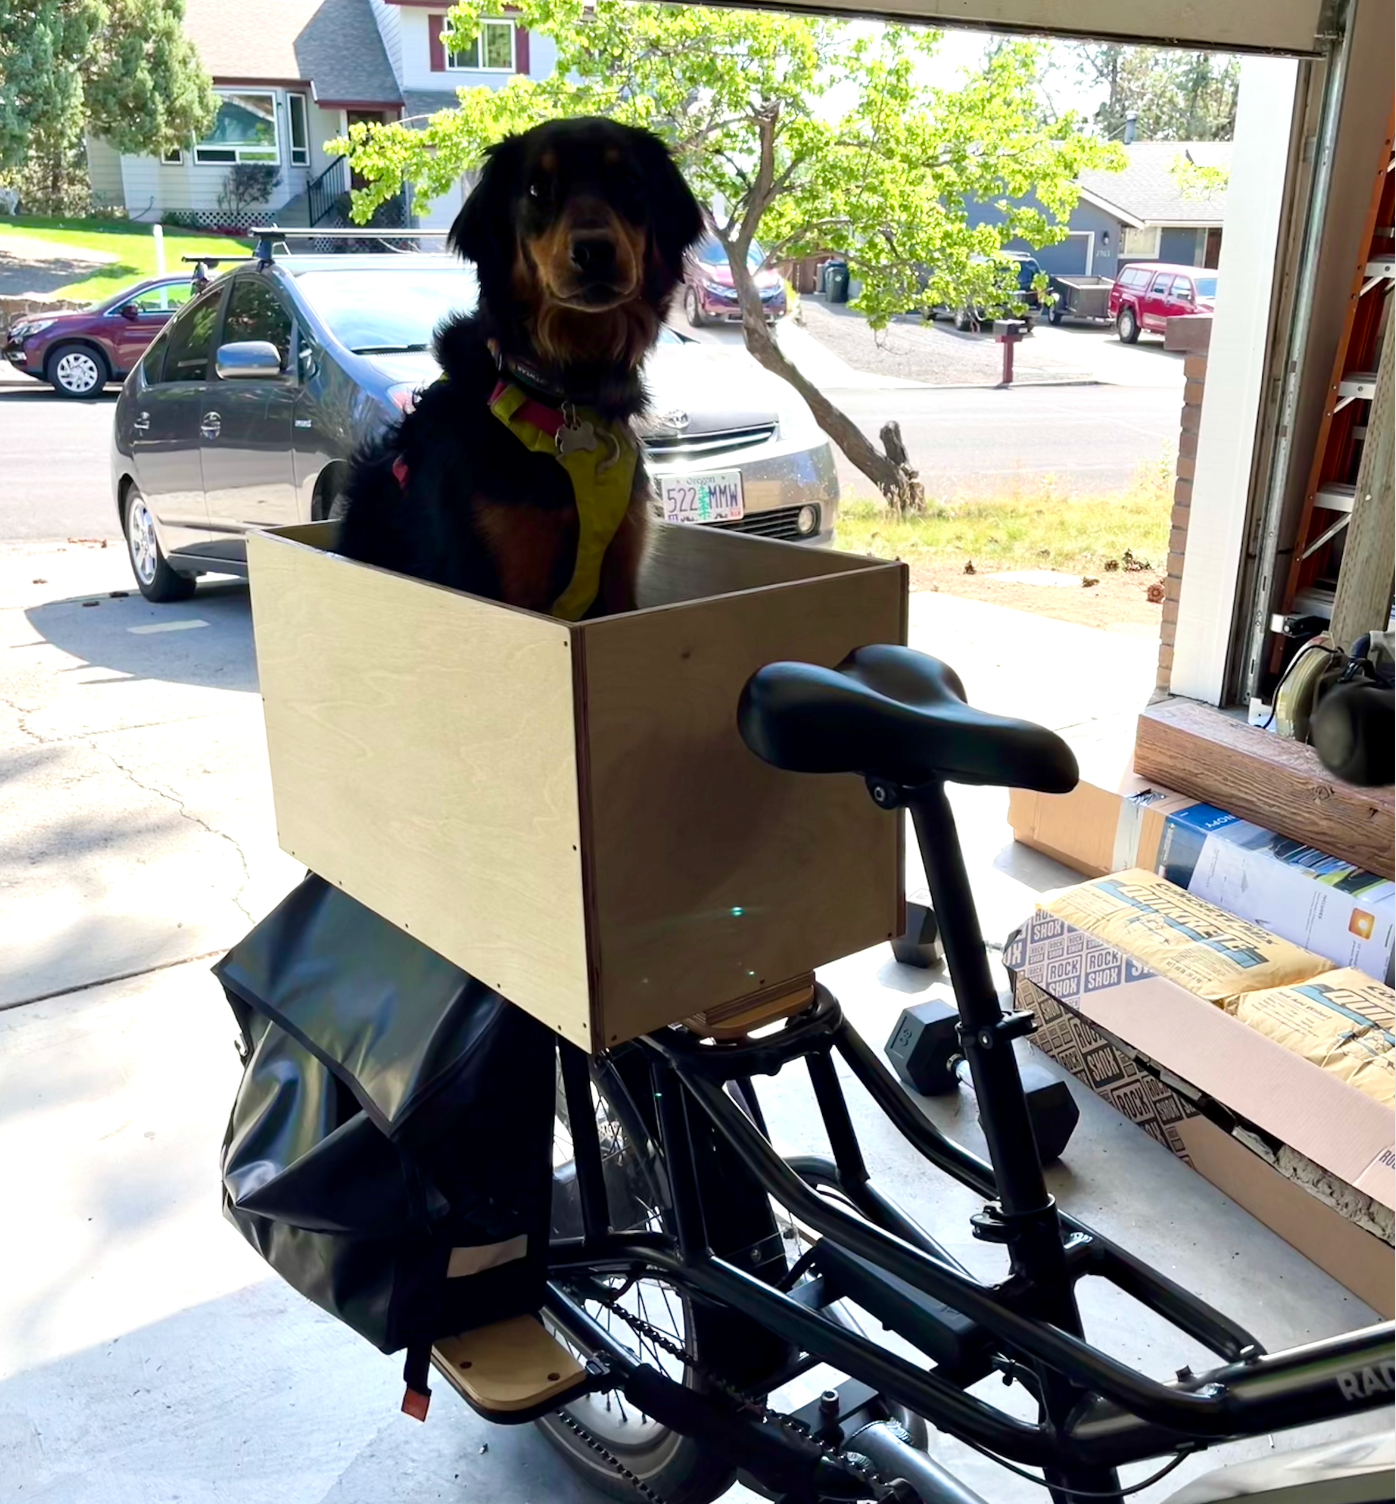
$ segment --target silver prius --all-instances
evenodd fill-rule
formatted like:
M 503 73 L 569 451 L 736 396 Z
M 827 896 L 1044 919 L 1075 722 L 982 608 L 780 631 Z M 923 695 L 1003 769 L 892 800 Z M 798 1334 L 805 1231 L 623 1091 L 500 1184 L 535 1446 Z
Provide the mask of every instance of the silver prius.
M 245 574 L 244 535 L 250 530 L 330 518 L 355 448 L 396 416 L 438 372 L 430 350 L 433 329 L 449 314 L 473 308 L 477 291 L 472 270 L 444 256 L 409 254 L 335 254 L 286 257 L 225 272 L 167 325 L 126 379 L 115 410 L 112 449 L 113 495 L 139 588 L 152 601 L 183 599 L 201 574 Z M 744 351 L 699 344 L 667 328 L 645 367 L 653 404 L 643 432 L 660 510 L 669 521 L 702 523 L 784 540 L 829 543 L 840 496 L 833 451 L 802 399 L 785 383 L 763 371 Z

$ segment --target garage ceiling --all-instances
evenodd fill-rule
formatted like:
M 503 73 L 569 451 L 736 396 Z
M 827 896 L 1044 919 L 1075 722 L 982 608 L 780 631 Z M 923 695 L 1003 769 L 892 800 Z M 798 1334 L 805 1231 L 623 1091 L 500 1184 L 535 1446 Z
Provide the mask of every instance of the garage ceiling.
M 753 7 L 972 27 L 1005 32 L 1022 32 L 1214 50 L 1312 56 L 1326 51 L 1330 0 L 818 0 L 814 3 L 786 0 L 778 5 L 757 2 Z

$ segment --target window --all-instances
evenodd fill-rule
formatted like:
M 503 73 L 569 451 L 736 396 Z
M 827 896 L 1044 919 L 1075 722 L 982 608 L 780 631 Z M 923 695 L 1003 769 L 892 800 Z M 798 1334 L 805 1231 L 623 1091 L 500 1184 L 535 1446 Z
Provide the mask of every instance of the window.
M 1218 278 L 1214 275 L 1207 277 L 1200 277 L 1196 279 L 1197 294 L 1204 299 L 1213 299 L 1217 296 Z
M 162 379 L 162 374 L 168 342 L 164 331 L 151 343 L 141 361 L 142 378 L 145 385 L 150 386 L 158 385 Z
M 182 309 L 192 296 L 193 288 L 188 280 L 182 279 L 178 282 L 149 288 L 137 296 L 125 300 L 120 306 L 134 305 L 142 314 L 170 313 Z
M 1155 225 L 1136 228 L 1127 226 L 1122 230 L 1121 255 L 1143 259 L 1157 259 L 1159 255 L 1160 235 L 1160 226 Z
M 184 161 L 184 154 L 182 149 L 176 148 L 163 153 L 160 160 L 163 165 L 182 165 Z
M 469 41 L 453 47 L 449 17 L 443 24 L 441 34 L 447 71 L 461 71 L 465 70 L 514 72 L 515 67 L 515 27 L 512 21 L 500 19 L 485 19 L 480 22 L 478 35 Z
M 204 164 L 232 164 L 240 162 L 278 163 L 281 159 L 276 124 L 275 96 L 269 92 L 240 91 L 222 95 L 214 127 L 208 136 L 194 147 L 195 161 Z
M 1172 283 L 1172 277 L 1166 273 L 1158 273 L 1154 278 L 1150 291 L 1150 295 L 1156 297 L 1167 297 Z
M 1178 276 L 1173 279 L 1172 288 L 1172 296 L 1174 300 L 1191 303 L 1194 299 L 1192 280 L 1185 276 Z
M 307 104 L 305 96 L 300 94 L 289 94 L 287 98 L 290 142 L 290 161 L 293 166 L 307 166 L 309 162 L 309 143 Z
M 299 293 L 337 341 L 355 353 L 429 350 L 435 327 L 452 314 L 473 312 L 478 302 L 478 286 L 473 268 L 448 263 L 440 267 L 398 266 L 340 271 L 318 270 L 301 273 L 295 281 Z M 392 264 L 399 258 L 381 258 Z
M 707 265 L 722 268 L 729 267 L 729 258 L 726 250 L 717 238 L 709 238 L 701 242 L 696 254 L 699 261 Z M 749 246 L 747 259 L 748 269 L 753 273 L 759 271 L 765 263 L 765 252 L 754 240 Z
M 171 324 L 162 379 L 166 381 L 203 381 L 207 379 L 210 352 L 223 290 L 218 288 L 208 291 L 203 298 L 192 304 Z
M 288 361 L 292 335 L 292 320 L 290 314 L 270 286 L 256 277 L 242 277 L 233 283 L 223 329 L 222 342 L 266 341 L 276 347 L 284 371 Z

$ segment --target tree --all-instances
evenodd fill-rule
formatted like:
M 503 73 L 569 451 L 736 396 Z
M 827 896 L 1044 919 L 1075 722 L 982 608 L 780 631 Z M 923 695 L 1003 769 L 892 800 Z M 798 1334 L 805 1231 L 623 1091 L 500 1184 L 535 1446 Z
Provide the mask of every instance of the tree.
M 1111 44 L 1086 44 L 1067 50 L 1067 64 L 1085 84 L 1106 86 L 1107 96 L 1095 113 L 1095 123 L 1105 138 L 1117 139 L 1124 134 L 1127 114 L 1135 113 L 1138 138 L 1145 140 L 1229 140 L 1233 137 L 1239 82 L 1239 59 L 1233 55 Z
M 0 0 L 0 171 L 24 171 L 29 182 L 46 188 L 50 197 L 62 197 L 87 131 L 106 138 L 118 150 L 152 156 L 186 145 L 210 127 L 217 109 L 210 80 L 183 29 L 183 0 Z
M 1081 169 L 1112 163 L 1112 149 L 1083 132 L 1079 116 L 1047 121 L 1034 87 L 1044 55 L 1033 43 L 1013 43 L 986 61 L 982 73 L 954 90 L 925 84 L 925 64 L 940 35 L 896 26 L 879 28 L 777 13 L 599 0 L 521 0 L 514 13 L 518 23 L 552 38 L 558 49 L 556 68 L 545 81 L 516 76 L 503 87 L 460 90 L 458 109 L 436 113 L 419 129 L 407 124 L 353 128 L 344 148 L 367 187 L 356 193 L 355 216 L 361 220 L 409 180 L 422 201 L 448 191 L 491 142 L 549 117 L 599 113 L 652 129 L 669 144 L 701 202 L 711 205 L 740 299 L 746 345 L 758 362 L 793 385 L 843 452 L 896 504 L 906 505 L 917 493 L 905 460 L 880 450 L 788 360 L 766 326 L 747 256 L 757 244 L 769 265 L 820 253 L 842 253 L 862 287 L 856 304 L 876 329 L 911 308 L 1012 299 L 1016 280 L 1000 249 L 1014 237 L 1042 246 L 1063 238 Z M 450 13 L 454 33 L 468 42 L 495 0 L 467 0 Z M 973 226 L 971 209 L 996 205 L 1001 222 Z M 1021 198 L 1031 193 L 1040 207 L 1024 207 Z

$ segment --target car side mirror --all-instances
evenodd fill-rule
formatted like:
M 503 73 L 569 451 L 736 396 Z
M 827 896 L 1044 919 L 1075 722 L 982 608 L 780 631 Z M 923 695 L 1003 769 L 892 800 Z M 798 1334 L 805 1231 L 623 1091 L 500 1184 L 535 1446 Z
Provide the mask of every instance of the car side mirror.
M 282 374 L 281 356 L 275 346 L 269 341 L 236 341 L 220 346 L 216 353 L 215 368 L 218 378 L 226 380 L 253 379 L 274 379 Z

